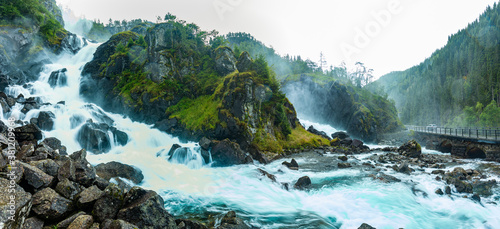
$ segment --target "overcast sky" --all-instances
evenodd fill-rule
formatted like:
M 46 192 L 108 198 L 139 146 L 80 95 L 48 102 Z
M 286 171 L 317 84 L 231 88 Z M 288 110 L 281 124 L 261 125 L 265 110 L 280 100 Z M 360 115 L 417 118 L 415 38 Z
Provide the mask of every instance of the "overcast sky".
M 495 0 L 344 0 L 266 0 L 88 0 L 55 0 L 60 4 L 71 9 L 79 16 L 84 16 L 88 19 L 99 19 L 105 23 L 111 18 L 115 20 L 143 18 L 155 22 L 157 16 L 164 16 L 168 11 L 189 23 L 193 22 L 205 30 L 218 30 L 222 35 L 231 32 L 247 32 L 265 44 L 272 47 L 280 54 L 300 55 L 318 63 L 320 52 L 323 52 L 329 65 L 338 65 L 345 60 L 349 66 L 358 60 L 373 69 L 376 77 L 397 70 L 404 70 L 420 63 L 438 49 L 446 44 L 448 36 L 465 27 L 482 13 L 488 5 L 493 5 Z

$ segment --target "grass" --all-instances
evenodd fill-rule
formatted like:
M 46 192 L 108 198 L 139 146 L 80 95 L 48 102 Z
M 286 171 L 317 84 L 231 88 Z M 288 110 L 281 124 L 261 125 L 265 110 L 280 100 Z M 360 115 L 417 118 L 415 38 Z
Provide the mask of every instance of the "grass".
M 170 118 L 176 118 L 190 130 L 207 130 L 214 129 L 216 124 L 220 122 L 218 117 L 219 109 L 222 105 L 221 100 L 214 99 L 214 95 L 210 96 L 205 95 L 192 99 L 184 97 L 180 102 L 173 106 L 167 109 L 167 113 L 170 113 Z

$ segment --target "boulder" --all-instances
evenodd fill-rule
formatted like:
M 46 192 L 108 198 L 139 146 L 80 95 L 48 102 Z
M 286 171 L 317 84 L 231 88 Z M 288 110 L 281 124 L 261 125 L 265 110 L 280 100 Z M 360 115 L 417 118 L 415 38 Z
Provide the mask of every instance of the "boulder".
M 171 147 L 167 154 L 169 159 L 171 158 L 174 153 L 177 149 L 183 147 L 178 144 L 176 144 L 174 143 Z
M 138 229 L 139 227 L 135 225 L 120 219 L 116 220 L 109 220 L 109 219 L 105 221 L 102 226 L 101 229 Z
M 75 162 L 74 164 L 73 160 L 68 159 L 68 160 L 61 162 L 61 164 L 59 168 L 57 177 L 59 181 L 62 181 L 66 179 L 75 180 L 76 178 L 76 174 L 75 176 L 76 171 Z
M 92 211 L 94 216 L 98 222 L 102 222 L 106 219 L 114 219 L 117 215 L 123 204 L 123 200 L 125 195 L 123 190 L 121 190 L 118 186 L 114 184 L 110 184 L 104 191 L 104 195 L 95 202 L 94 206 Z
M 178 229 L 207 229 L 209 228 L 201 223 L 195 221 L 184 219 L 177 219 L 175 220 Z
M 74 200 L 77 194 L 79 194 L 84 188 L 80 185 L 67 179 L 65 179 L 61 181 L 56 185 L 55 191 L 62 195 L 64 197 L 71 200 Z
M 362 147 L 364 145 L 362 141 L 357 139 L 354 139 L 351 144 L 351 146 L 352 146 L 356 148 Z
M 215 50 L 215 67 L 219 74 L 224 76 L 237 70 L 236 63 L 236 59 L 235 59 L 233 51 L 228 47 L 220 47 Z
M 200 147 L 205 150 L 210 150 L 212 143 L 212 141 L 205 137 L 202 137 L 199 142 Z
M 41 111 L 38 116 L 37 118 L 37 122 L 38 126 L 41 130 L 50 131 L 53 129 L 54 124 L 55 116 L 52 112 L 48 111 Z
M 420 157 L 421 153 L 421 146 L 414 140 L 410 140 L 398 148 L 398 151 L 401 155 L 412 158 L 416 158 Z
M 109 181 L 105 179 L 100 177 L 96 177 L 96 179 L 94 181 L 93 185 L 97 186 L 99 189 L 104 190 L 105 190 L 105 189 L 110 183 Z
M 144 177 L 141 170 L 132 166 L 113 161 L 104 164 L 102 163 L 96 166 L 95 165 L 96 173 L 97 175 L 107 180 L 109 180 L 114 177 L 120 177 L 128 179 L 137 184 L 141 183 L 144 178 Z
M 221 220 L 219 228 L 224 229 L 249 229 L 252 227 L 250 227 L 244 223 L 244 221 L 240 218 L 237 217 L 235 212 L 233 211 L 229 211 L 226 215 L 225 214 Z
M 439 195 L 444 195 L 444 192 L 439 188 L 434 192 Z
M 26 141 L 41 140 L 43 136 L 41 131 L 36 125 L 32 124 L 28 124 L 20 127 L 15 128 L 13 132 L 14 132 L 17 141 L 20 142 Z
M 298 170 L 299 168 L 299 166 L 295 159 L 292 159 L 291 162 L 289 162 L 285 161 L 281 164 L 292 170 Z
M 88 187 L 92 185 L 96 177 L 95 167 L 91 166 L 90 164 L 86 159 L 86 153 L 85 149 L 82 149 L 82 150 L 75 152 L 71 155 L 70 154 L 70 158 L 74 160 L 75 172 L 75 181 L 81 184 L 86 187 Z
M 38 215 L 41 219 L 48 220 L 57 220 L 65 216 L 70 213 L 73 209 L 72 201 L 65 198 L 60 195 L 51 188 L 46 188 L 42 190 L 35 193 L 32 198 L 33 203 L 33 207 L 32 209 L 34 213 Z
M 86 215 L 86 213 L 82 211 L 79 212 L 74 214 L 63 220 L 56 224 L 56 227 L 59 228 L 66 228 L 78 217 L 84 215 Z
M 41 142 L 44 144 L 48 146 L 54 150 L 58 150 L 62 148 L 62 145 L 60 140 L 59 139 L 52 137 L 48 137 L 50 138 L 46 138 Z
M 259 168 L 257 169 L 261 175 L 266 177 L 270 179 L 271 181 L 276 182 L 276 176 L 272 174 L 271 174 L 266 171 L 262 169 Z
M 376 228 L 371 226 L 371 225 L 364 223 L 362 225 L 361 224 L 359 228 L 358 226 L 358 229 L 376 229 Z
M 230 166 L 239 164 L 243 164 L 247 163 L 252 162 L 252 159 L 243 152 L 238 144 L 230 141 L 228 138 L 217 143 L 213 146 L 211 151 L 213 163 L 213 166 Z
M 67 86 L 67 76 L 66 74 L 67 70 L 68 69 L 64 68 L 62 69 L 61 69 L 54 71 L 50 74 L 48 82 L 51 87 L 53 88 L 58 87 Z
M 77 206 L 81 209 L 91 209 L 96 201 L 104 195 L 104 192 L 100 190 L 97 186 L 92 186 L 90 187 L 85 189 L 76 196 L 76 202 Z
M 402 162 L 399 166 L 395 166 L 394 169 L 396 171 L 402 173 L 409 174 L 413 171 L 409 166 L 407 162 Z
M 35 189 L 37 189 L 47 187 L 51 185 L 53 181 L 54 177 L 52 177 L 36 167 L 30 165 L 25 163 L 20 163 L 23 168 L 24 172 L 23 180 L 28 184 Z
M 145 190 L 139 187 L 133 187 L 126 195 L 124 201 L 124 207 L 118 212 L 117 219 L 125 220 L 137 226 L 142 229 L 174 229 L 176 226 L 174 219 L 167 211 L 164 207 L 163 199 L 156 193 L 157 192 Z
M 339 156 L 338 159 L 345 162 L 346 161 L 348 160 L 347 156 Z
M 30 165 L 34 166 L 41 170 L 47 174 L 53 177 L 57 177 L 59 168 L 60 166 L 54 160 L 50 159 L 45 159 L 43 160 L 30 162 Z
M 80 215 L 69 225 L 67 229 L 87 229 L 91 227 L 94 221 L 92 216 L 90 215 Z
M 89 120 L 81 127 L 77 134 L 77 139 L 81 147 L 95 153 L 101 153 L 109 151 L 111 148 L 111 144 L 110 139 L 108 133 L 109 126 L 103 123 L 99 124 L 93 122 Z
M 339 131 L 341 132 L 336 132 L 331 135 L 332 139 L 339 138 L 337 139 L 342 140 L 346 138 L 347 138 L 351 137 L 345 132 Z
M 44 221 L 36 217 L 31 217 L 25 220 L 22 228 L 25 229 L 42 229 L 44 225 Z
M 316 129 L 315 129 L 312 125 L 308 127 L 307 131 L 316 135 L 320 136 L 329 140 L 329 141 L 332 140 L 324 131 L 320 131 Z
M 294 188 L 297 189 L 304 189 L 310 186 L 311 185 L 311 181 L 309 177 L 308 176 L 304 176 L 300 178 L 299 178 L 297 182 L 294 184 Z
M 29 192 L 25 192 L 19 185 L 15 184 L 11 186 L 10 180 L 0 178 L 0 193 L 3 195 L 0 195 L 0 224 L 4 224 L 4 228 L 21 228 L 22 224 L 28 216 L 30 212 L 32 205 L 32 196 Z M 9 190 L 15 190 L 15 195 L 6 195 L 10 193 Z M 10 220 L 9 217 L 13 217 Z M 15 198 L 11 199 L 12 196 Z
M 345 162 L 343 163 L 338 163 L 338 167 L 339 169 L 344 168 L 348 168 L 352 167 L 350 163 Z

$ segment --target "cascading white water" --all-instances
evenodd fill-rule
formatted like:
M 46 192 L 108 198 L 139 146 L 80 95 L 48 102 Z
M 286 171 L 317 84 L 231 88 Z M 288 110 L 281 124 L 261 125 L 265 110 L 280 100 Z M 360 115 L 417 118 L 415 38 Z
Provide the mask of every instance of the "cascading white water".
M 433 192 L 444 184 L 435 180 L 429 170 L 419 171 L 409 175 L 394 172 L 390 169 L 383 172 L 403 180 L 396 183 L 382 183 L 372 179 L 367 172 L 359 169 L 325 169 L 329 164 L 319 164 L 317 158 L 296 158 L 301 168 L 299 171 L 290 170 L 281 165 L 284 159 L 273 162 L 267 165 L 241 165 L 222 168 L 214 168 L 207 166 L 194 143 L 181 144 L 178 139 L 142 123 L 135 122 L 121 115 L 107 112 L 94 104 L 87 103 L 80 98 L 78 91 L 82 66 L 90 60 L 98 45 L 90 44 L 75 55 L 63 54 L 52 64 L 46 65 L 38 81 L 28 84 L 25 88 L 21 85 L 9 87 L 6 91 L 13 96 L 35 97 L 54 105 L 45 105 L 24 115 L 21 111 L 24 105 L 16 104 L 10 113 L 2 114 L 3 119 L 12 115 L 23 121 L 28 122 L 42 111 L 50 111 L 55 114 L 54 130 L 44 132 L 44 137 L 58 137 L 71 153 L 81 148 L 76 138 L 77 132 L 88 119 L 109 124 L 126 133 L 129 140 L 125 145 L 117 144 L 115 140 L 111 140 L 111 150 L 103 154 L 88 154 L 88 160 L 94 164 L 116 161 L 135 166 L 142 170 L 145 178 L 141 186 L 157 191 L 165 200 L 165 206 L 169 212 L 177 216 L 206 218 L 211 214 L 223 213 L 229 210 L 236 210 L 246 221 L 255 226 L 266 228 L 356 228 L 364 222 L 380 228 L 491 228 L 500 227 L 500 207 L 489 202 L 498 201 L 500 197 L 497 189 L 492 197 L 484 198 L 481 204 L 462 198 L 460 194 L 440 196 Z M 67 68 L 67 85 L 53 88 L 48 83 L 52 71 Z M 291 187 L 298 178 L 307 175 L 312 179 L 313 187 L 309 190 L 284 189 L 282 183 L 288 183 Z M 322 126 L 306 120 L 301 121 L 329 134 L 337 130 L 329 126 Z M 383 152 L 374 152 L 370 154 L 357 155 L 349 160 L 361 163 L 368 160 L 370 155 Z M 276 176 L 277 182 L 273 182 L 259 174 L 257 168 L 263 169 Z M 170 155 L 166 154 L 174 143 L 184 146 Z M 473 169 L 480 162 L 472 161 L 466 165 Z M 334 158 L 340 155 L 325 155 Z M 414 188 L 423 191 L 415 193 Z M 56 104 L 62 100 L 65 104 Z

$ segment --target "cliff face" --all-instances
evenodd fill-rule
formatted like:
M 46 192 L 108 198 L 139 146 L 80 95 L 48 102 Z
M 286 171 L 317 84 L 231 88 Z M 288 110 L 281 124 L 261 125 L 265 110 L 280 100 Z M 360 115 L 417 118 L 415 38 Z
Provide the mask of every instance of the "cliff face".
M 173 23 L 163 23 L 149 29 L 144 37 L 131 31 L 116 34 L 98 48 L 92 61 L 86 64 L 82 74 L 84 78 L 80 90 L 81 95 L 109 110 L 126 114 L 136 120 L 154 123 L 157 128 L 185 139 L 197 141 L 204 136 L 214 140 L 229 139 L 240 144 L 242 149 L 254 152 L 270 150 L 271 142 L 275 142 L 279 151 L 289 147 L 289 136 L 296 128 L 303 128 L 297 122 L 295 109 L 280 91 L 279 86 L 269 70 L 264 59 L 252 60 L 246 51 L 236 58 L 231 48 L 221 46 L 216 48 L 206 45 L 201 39 L 181 25 Z
M 297 81 L 287 81 L 283 87 L 283 90 L 297 108 L 304 116 L 333 126 L 345 130 L 354 136 L 369 142 L 376 141 L 379 134 L 391 132 L 398 130 L 402 125 L 399 119 L 394 105 L 387 100 L 381 97 L 360 89 L 337 82 L 333 82 L 321 85 L 313 81 L 312 78 L 306 75 L 302 75 Z
M 8 6 L 16 9 L 19 15 L 7 12 L 2 12 L 2 18 L 0 21 L 0 90 L 4 90 L 5 87 L 15 84 L 21 85 L 27 82 L 35 80 L 38 76 L 42 69 L 43 65 L 51 62 L 51 57 L 65 50 L 70 52 L 75 53 L 86 43 L 80 40 L 77 36 L 63 29 L 61 12 L 54 0 L 44 0 L 39 2 L 39 4 L 27 4 L 22 0 L 16 2 L 18 3 Z M 0 7 L 3 10 L 8 8 L 2 8 L 3 4 L 10 4 L 6 1 L 1 1 Z

